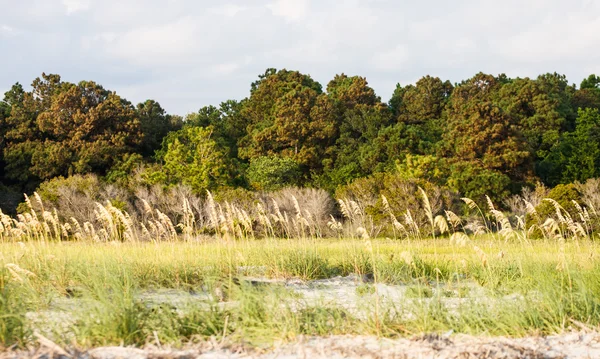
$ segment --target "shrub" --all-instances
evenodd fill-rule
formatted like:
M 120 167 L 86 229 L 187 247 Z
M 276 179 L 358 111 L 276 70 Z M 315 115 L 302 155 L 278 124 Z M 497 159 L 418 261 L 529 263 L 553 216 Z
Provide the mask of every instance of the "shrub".
M 132 154 L 126 154 L 123 158 L 113 165 L 106 175 L 106 181 L 110 183 L 117 183 L 123 185 L 129 185 L 131 175 L 135 169 L 139 167 L 143 162 L 142 156 L 136 153 Z
M 321 189 L 288 187 L 275 192 L 263 194 L 263 202 L 269 204 L 265 197 L 271 197 L 277 204 L 282 212 L 286 212 L 290 215 L 295 216 L 296 214 L 294 199 L 295 198 L 304 217 L 308 211 L 311 217 L 322 223 L 327 221 L 334 210 L 335 206 L 333 199 L 329 193 Z
M 139 186 L 135 191 L 135 206 L 136 212 L 131 216 L 136 216 L 138 220 L 145 221 L 148 217 L 155 216 L 157 210 L 168 216 L 173 223 L 178 223 L 184 214 L 183 205 L 185 199 L 189 205 L 195 218 L 196 224 L 199 228 L 204 225 L 205 221 L 204 208 L 204 201 L 202 197 L 194 193 L 191 187 L 184 185 L 178 185 L 167 187 L 157 184 L 148 187 L 144 186 Z
M 561 184 L 552 189 L 548 194 L 547 198 L 553 199 L 569 213 L 574 219 L 578 217 L 578 210 L 576 205 L 573 201 L 581 204 L 582 197 L 577 185 L 573 184 Z M 535 208 L 538 214 L 541 218 L 556 217 L 556 209 L 552 203 L 548 201 L 543 201 Z
M 348 199 L 356 202 L 364 209 L 366 214 L 371 215 L 376 223 L 388 222 L 390 218 L 390 212 L 398 219 L 402 218 L 408 209 L 419 228 L 426 232 L 430 232 L 429 219 L 423 205 L 423 197 L 419 190 L 420 186 L 426 193 L 430 203 L 433 217 L 443 213 L 444 208 L 458 213 L 460 203 L 458 195 L 445 188 L 433 184 L 424 180 L 408 179 L 398 174 L 378 173 L 370 177 L 356 180 L 349 185 L 338 188 L 335 197 L 339 199 Z M 382 195 L 386 198 L 390 210 L 386 210 Z
M 521 191 L 521 193 L 512 196 L 503 201 L 503 205 L 509 210 L 511 214 L 518 216 L 525 216 L 527 213 L 527 203 L 531 204 L 534 208 L 541 204 L 544 198 L 547 198 L 548 196 L 549 189 L 541 183 L 537 183 L 535 188 L 524 187 Z
M 583 204 L 591 210 L 595 210 L 596 211 L 600 210 L 600 178 L 593 178 L 588 180 L 583 184 L 576 183 L 577 188 L 581 195 L 581 200 Z
M 77 220 L 81 224 L 87 222 L 96 223 L 97 219 L 95 213 L 97 209 L 96 203 L 104 204 L 109 200 L 113 206 L 133 214 L 134 209 L 130 204 L 130 197 L 128 192 L 122 188 L 115 185 L 102 183 L 96 175 L 89 174 L 87 175 L 75 175 L 65 178 L 60 176 L 42 183 L 36 191 L 40 196 L 44 204 L 45 210 L 50 210 L 55 208 L 62 220 L 69 221 L 73 218 Z M 18 208 L 19 212 L 24 212 L 28 211 L 28 207 L 25 203 L 21 203 Z M 39 203 L 32 201 L 33 207 L 39 207 Z M 35 208 L 37 212 L 40 208 Z
M 246 175 L 251 186 L 256 190 L 269 191 L 275 191 L 288 186 L 295 186 L 300 184 L 301 180 L 301 172 L 299 164 L 292 159 L 272 156 L 267 158 L 263 156 L 252 160 L 248 169 Z
M 509 187 L 511 184 L 511 179 L 506 175 L 498 171 L 484 168 L 474 164 L 466 162 L 460 162 L 451 166 L 451 174 L 448 179 L 447 184 L 450 188 L 479 203 L 485 202 L 485 195 L 489 196 L 494 203 L 499 203 L 510 195 Z
M 221 146 L 211 138 L 212 132 L 212 127 L 205 128 L 199 127 L 187 127 L 170 134 L 165 139 L 163 143 L 163 154 L 160 158 L 163 162 L 163 168 L 169 184 L 182 183 L 191 187 L 196 194 L 204 195 L 207 190 L 213 190 L 230 184 L 232 175 L 229 160 L 226 154 L 229 150 Z

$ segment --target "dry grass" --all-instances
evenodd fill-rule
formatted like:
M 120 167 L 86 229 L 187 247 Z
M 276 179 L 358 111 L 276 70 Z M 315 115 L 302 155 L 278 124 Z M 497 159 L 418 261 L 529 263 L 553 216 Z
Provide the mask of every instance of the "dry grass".
M 372 237 L 387 237 L 411 239 L 434 238 L 438 236 L 455 237 L 488 234 L 505 241 L 516 240 L 524 243 L 539 238 L 563 241 L 570 240 L 593 239 L 595 228 L 600 228 L 600 217 L 597 211 L 597 182 L 590 181 L 581 187 L 582 203 L 573 203 L 577 213 L 569 213 L 556 200 L 539 198 L 546 190 L 524 191 L 522 196 L 513 197 L 507 202 L 515 213 L 501 211 L 488 199 L 484 209 L 469 198 L 462 198 L 469 215 L 462 217 L 449 209 L 435 208 L 424 189 L 418 188 L 420 207 L 418 214 L 407 208 L 400 217 L 390 207 L 388 197 L 381 195 L 383 214 L 374 216 L 366 211 L 365 204 L 349 198 L 338 198 L 336 208 L 332 199 L 324 191 L 311 189 L 288 189 L 258 197 L 254 201 L 235 204 L 229 201 L 217 202 L 210 192 L 205 199 L 201 199 L 184 188 L 175 188 L 168 191 L 158 188 L 138 192 L 134 205 L 129 211 L 109 200 L 82 206 L 85 215 L 80 216 L 71 210 L 64 214 L 51 207 L 36 194 L 31 198 L 26 198 L 27 211 L 14 218 L 0 212 L 0 242 L 73 240 L 98 242 L 117 241 L 156 241 L 195 240 L 210 235 L 223 239 L 290 238 Z M 549 217 L 542 218 L 535 209 L 542 202 L 549 202 L 555 210 Z M 427 218 L 426 224 L 416 221 L 416 217 Z M 341 216 L 335 215 L 339 209 Z

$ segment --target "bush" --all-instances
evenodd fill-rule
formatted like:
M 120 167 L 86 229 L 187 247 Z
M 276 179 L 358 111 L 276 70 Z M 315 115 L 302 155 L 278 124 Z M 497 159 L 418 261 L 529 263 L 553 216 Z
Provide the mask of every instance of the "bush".
M 120 160 L 113 165 L 106 175 L 106 181 L 109 183 L 117 183 L 126 187 L 130 182 L 131 175 L 137 167 L 138 168 L 143 162 L 142 156 L 136 153 L 131 154 L 127 154 Z
M 485 195 L 489 196 L 494 203 L 499 203 L 510 195 L 511 179 L 506 175 L 498 171 L 487 169 L 471 163 L 465 162 L 460 162 L 451 166 L 451 174 L 448 179 L 447 184 L 450 188 L 479 203 L 485 202 Z
M 194 215 L 197 227 L 199 228 L 203 226 L 205 222 L 204 207 L 205 202 L 201 196 L 195 194 L 191 187 L 181 184 L 168 187 L 158 184 L 151 186 L 138 186 L 135 191 L 135 212 L 130 214 L 140 221 L 145 221 L 148 217 L 152 217 L 156 215 L 156 210 L 168 216 L 173 223 L 178 223 L 184 214 L 183 207 L 184 199 L 187 201 Z M 150 213 L 146 204 L 149 205 L 152 212 Z
M 260 200 L 260 194 L 252 191 L 237 187 L 239 188 L 223 188 L 213 193 L 214 202 L 224 205 L 227 203 L 239 209 L 244 210 L 253 218 L 255 217 L 254 213 L 256 212 L 256 205 Z
M 561 206 L 575 219 L 579 218 L 578 215 L 578 210 L 576 204 L 572 202 L 574 201 L 580 204 L 582 197 L 577 185 L 575 184 L 561 184 L 552 189 L 548 194 L 547 198 L 553 199 Z M 537 213 L 541 218 L 556 217 L 556 209 L 552 203 L 548 201 L 542 201 L 536 208 Z
M 549 190 L 543 183 L 537 183 L 533 190 L 529 187 L 523 187 L 520 194 L 514 195 L 504 200 L 502 203 L 512 215 L 521 216 L 526 216 L 528 203 L 532 205 L 534 208 L 541 204 L 544 198 L 547 198 Z
M 80 224 L 87 222 L 96 223 L 96 203 L 105 204 L 108 200 L 114 206 L 133 214 L 133 208 L 130 204 L 130 197 L 128 192 L 120 187 L 114 185 L 102 183 L 96 175 L 89 174 L 87 175 L 75 175 L 65 178 L 60 176 L 44 182 L 38 187 L 37 192 L 43 201 L 45 210 L 57 209 L 58 213 L 62 220 L 68 221 L 72 218 L 76 219 Z M 28 211 L 28 207 L 25 203 L 21 203 L 17 210 L 22 213 Z M 38 201 L 31 201 L 36 211 L 40 210 Z
M 275 201 L 282 212 L 286 212 L 292 216 L 296 216 L 296 210 L 294 200 L 295 198 L 302 213 L 306 218 L 306 212 L 310 213 L 310 217 L 321 223 L 327 222 L 335 207 L 334 201 L 330 194 L 321 189 L 305 188 L 299 188 L 292 187 L 285 188 L 275 192 L 263 194 L 263 202 L 271 208 L 271 203 L 264 197 L 270 197 Z
M 302 173 L 299 164 L 290 158 L 274 157 L 264 157 L 264 156 L 252 160 L 248 169 L 246 175 L 251 186 L 256 190 L 269 191 L 275 191 L 288 186 L 298 186 L 301 182 L 301 177 Z
M 364 209 L 366 213 L 372 216 L 375 222 L 386 222 L 390 219 L 388 210 L 386 211 L 382 196 L 385 197 L 394 216 L 399 219 L 409 210 L 414 220 L 421 229 L 426 232 L 430 232 L 429 220 L 423 205 L 423 197 L 419 190 L 419 186 L 426 192 L 431 206 L 433 216 L 443 214 L 444 209 L 458 212 L 460 207 L 458 195 L 445 188 L 433 184 L 424 180 L 408 179 L 398 174 L 379 173 L 367 178 L 357 179 L 349 185 L 341 187 L 336 191 L 335 198 L 340 199 L 348 199 L 356 202 Z
M 576 183 L 577 188 L 581 195 L 581 201 L 588 209 L 596 212 L 600 210 L 600 178 L 593 178 L 588 180 L 583 184 Z

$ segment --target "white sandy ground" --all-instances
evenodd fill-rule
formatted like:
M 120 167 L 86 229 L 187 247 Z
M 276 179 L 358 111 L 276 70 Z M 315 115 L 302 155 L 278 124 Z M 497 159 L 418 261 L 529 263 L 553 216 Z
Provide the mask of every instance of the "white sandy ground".
M 547 337 L 531 337 L 518 339 L 474 337 L 470 336 L 426 336 L 410 339 L 380 339 L 375 337 L 337 336 L 325 338 L 301 338 L 296 342 L 279 345 L 272 349 L 259 351 L 255 349 L 246 350 L 230 346 L 224 346 L 215 341 L 198 344 L 194 347 L 177 350 L 155 347 L 148 347 L 143 349 L 119 347 L 104 347 L 83 351 L 60 348 L 49 343 L 35 350 L 0 353 L 0 359 L 47 358 L 116 359 L 122 358 L 143 359 L 181 359 L 185 358 L 212 359 L 243 359 L 247 358 L 268 359 L 326 359 L 349 358 L 379 358 L 418 359 L 433 358 L 440 359 L 459 358 L 463 359 L 474 358 L 492 358 L 497 359 L 520 358 L 552 359 L 556 358 L 573 359 L 593 359 L 600 358 L 600 332 L 580 332 Z

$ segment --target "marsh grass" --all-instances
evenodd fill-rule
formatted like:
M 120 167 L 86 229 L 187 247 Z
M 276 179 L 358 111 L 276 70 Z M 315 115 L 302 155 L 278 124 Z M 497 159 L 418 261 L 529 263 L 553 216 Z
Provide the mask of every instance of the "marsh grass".
M 199 244 L 190 242 L 132 243 L 46 242 L 5 243 L 0 246 L 0 340 L 6 347 L 15 344 L 23 346 L 35 340 L 34 332 L 45 332 L 60 344 L 89 346 L 115 344 L 140 345 L 157 342 L 178 345 L 211 337 L 262 346 L 277 340 L 291 340 L 299 335 L 366 334 L 393 336 L 452 330 L 458 333 L 518 336 L 534 333 L 557 333 L 581 325 L 593 327 L 600 324 L 600 250 L 595 242 L 584 240 L 573 242 L 539 241 L 529 243 L 499 240 L 491 234 L 471 238 L 471 246 L 459 246 L 447 239 L 401 242 L 380 239 L 312 240 L 277 240 L 225 242 L 216 239 Z M 358 284 L 357 296 L 368 309 L 361 315 L 336 305 L 311 305 L 284 286 L 272 285 L 257 286 L 243 279 L 254 271 L 265 277 L 284 279 L 297 278 L 306 281 L 340 276 L 373 274 L 376 283 Z M 204 301 L 192 301 L 182 308 L 168 302 L 152 303 L 143 300 L 140 294 L 159 289 L 179 290 L 186 293 L 223 293 Z M 28 318 L 39 312 L 65 312 L 74 319 L 69 324 L 45 323 L 53 328 L 36 327 Z M 378 285 L 406 285 L 409 292 L 402 301 L 392 301 L 377 291 Z M 454 307 L 446 305 L 447 291 L 456 291 Z M 68 303 L 57 309 L 56 302 Z

